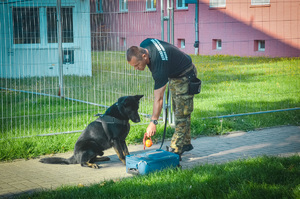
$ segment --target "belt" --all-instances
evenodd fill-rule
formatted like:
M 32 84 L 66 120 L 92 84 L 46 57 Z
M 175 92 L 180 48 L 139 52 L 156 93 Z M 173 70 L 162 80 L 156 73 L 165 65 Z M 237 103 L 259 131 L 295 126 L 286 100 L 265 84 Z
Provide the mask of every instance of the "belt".
M 187 73 L 193 69 L 194 68 L 194 64 L 192 64 L 189 68 L 182 72 L 177 78 L 180 78 L 185 76 L 186 74 Z

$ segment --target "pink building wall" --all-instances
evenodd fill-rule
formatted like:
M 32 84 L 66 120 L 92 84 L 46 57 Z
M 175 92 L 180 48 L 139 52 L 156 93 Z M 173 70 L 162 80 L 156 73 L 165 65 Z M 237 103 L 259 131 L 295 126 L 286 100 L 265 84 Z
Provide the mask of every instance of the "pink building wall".
M 226 55 L 249 56 L 292 57 L 298 57 L 300 54 L 300 4 L 299 0 L 282 1 L 283 0 L 272 0 L 269 6 L 251 6 L 251 0 L 226 0 L 226 8 L 213 9 L 209 7 L 209 0 L 198 0 L 199 10 L 199 54 L 206 55 L 210 55 L 221 54 Z M 124 50 L 132 45 L 138 45 L 144 39 L 150 37 L 161 39 L 161 24 L 160 1 L 157 1 L 156 11 L 146 11 L 146 0 L 128 0 L 128 12 L 123 13 L 119 11 L 119 0 L 107 1 L 103 0 L 103 11 L 101 19 L 109 32 L 107 39 L 110 40 L 110 50 Z M 189 4 L 187 9 L 182 10 L 174 9 L 174 44 L 180 47 L 180 39 L 185 39 L 185 48 L 181 48 L 185 52 L 191 54 L 195 53 L 194 43 L 195 41 L 195 4 Z M 257 40 L 265 40 L 265 51 L 257 51 Z M 218 50 L 213 48 L 215 39 L 220 39 L 222 42 L 222 49 Z M 167 30 L 165 21 L 165 35 L 164 40 L 167 40 L 166 34 Z M 91 7 L 93 7 L 93 0 L 91 0 Z M 123 42 L 124 38 L 126 42 L 125 47 Z

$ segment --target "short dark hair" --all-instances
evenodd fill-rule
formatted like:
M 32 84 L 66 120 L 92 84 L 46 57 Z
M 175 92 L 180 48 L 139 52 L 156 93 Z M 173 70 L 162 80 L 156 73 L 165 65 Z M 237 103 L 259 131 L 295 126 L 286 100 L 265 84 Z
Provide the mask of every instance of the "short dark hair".
M 131 61 L 131 60 L 134 55 L 137 59 L 138 60 L 142 60 L 142 55 L 147 53 L 147 51 L 143 48 L 136 46 L 130 46 L 132 47 L 128 48 L 126 55 L 127 55 L 127 60 L 128 62 Z

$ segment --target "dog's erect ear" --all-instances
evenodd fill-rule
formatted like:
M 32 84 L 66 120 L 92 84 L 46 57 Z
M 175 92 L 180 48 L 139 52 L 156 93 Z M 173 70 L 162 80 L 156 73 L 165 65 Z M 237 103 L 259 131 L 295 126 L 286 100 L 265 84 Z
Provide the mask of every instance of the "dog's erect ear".
M 145 95 L 135 95 L 134 97 L 138 100 L 139 100 Z
M 137 103 L 143 96 L 144 95 L 136 95 L 134 96 L 128 96 L 120 97 L 118 100 L 118 104 L 121 105 L 121 104 L 125 106 L 127 106 L 131 104 L 134 99 Z

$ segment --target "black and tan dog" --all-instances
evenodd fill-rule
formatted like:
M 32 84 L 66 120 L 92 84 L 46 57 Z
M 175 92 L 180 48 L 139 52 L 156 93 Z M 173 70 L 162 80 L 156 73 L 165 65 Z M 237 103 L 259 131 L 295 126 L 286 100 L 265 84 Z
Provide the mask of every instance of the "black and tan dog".
M 144 95 L 137 95 L 135 96 L 127 96 L 119 98 L 117 102 L 107 109 L 103 115 L 96 114 L 100 117 L 97 120 L 89 124 L 79 137 L 75 145 L 74 152 L 73 156 L 67 159 L 63 158 L 55 157 L 44 158 L 39 161 L 43 163 L 54 164 L 81 164 L 81 166 L 86 166 L 94 168 L 99 168 L 97 164 L 94 163 L 98 154 L 100 156 L 104 155 L 103 151 L 112 147 L 114 148 L 120 160 L 125 164 L 125 156 L 129 154 L 127 146 L 125 140 L 129 132 L 130 128 L 129 119 L 136 123 L 141 121 L 138 112 L 139 105 L 139 101 Z

